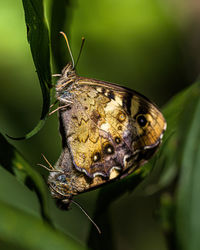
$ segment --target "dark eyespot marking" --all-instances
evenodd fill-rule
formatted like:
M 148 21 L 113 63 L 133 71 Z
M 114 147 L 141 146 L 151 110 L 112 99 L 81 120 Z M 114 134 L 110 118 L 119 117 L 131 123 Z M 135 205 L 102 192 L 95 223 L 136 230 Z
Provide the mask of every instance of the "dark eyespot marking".
M 120 124 L 118 127 L 118 130 L 122 130 L 122 126 Z
M 66 175 L 59 175 L 57 178 L 58 181 L 64 183 L 66 182 Z
M 107 144 L 104 149 L 105 154 L 109 154 L 109 155 L 114 153 L 114 149 L 112 145 L 111 144 Z
M 119 122 L 123 122 L 126 118 L 126 116 L 123 112 L 119 112 L 117 118 Z
M 121 140 L 119 137 L 115 137 L 115 142 L 118 144 L 120 144 Z
M 99 161 L 101 158 L 100 153 L 98 152 L 96 152 L 93 156 L 92 160 L 95 162 Z
M 137 123 L 138 123 L 140 127 L 145 127 L 147 123 L 147 120 L 145 116 L 146 115 L 140 114 L 136 117 Z

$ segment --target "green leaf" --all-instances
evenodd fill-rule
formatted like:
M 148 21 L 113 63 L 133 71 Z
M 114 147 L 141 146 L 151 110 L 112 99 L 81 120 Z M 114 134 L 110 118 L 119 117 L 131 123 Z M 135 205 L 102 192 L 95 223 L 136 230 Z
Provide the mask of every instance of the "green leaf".
M 176 206 L 177 204 L 176 219 L 176 224 L 178 240 L 179 245 L 181 249 L 186 250 L 196 250 L 200 249 L 200 239 L 199 235 L 200 229 L 200 218 L 199 214 L 200 208 L 200 201 L 199 197 L 200 191 L 200 127 L 200 84 L 199 82 L 192 87 L 192 88 L 185 104 L 183 112 L 181 114 L 182 118 L 180 124 L 180 129 L 178 134 L 180 142 L 180 154 L 179 158 L 180 174 L 180 179 L 178 184 L 177 197 Z
M 46 118 L 48 114 L 50 105 L 50 99 L 51 79 L 50 59 L 49 38 L 49 34 L 46 19 L 44 13 L 44 8 L 42 0 L 22 0 L 25 14 L 25 18 L 27 29 L 27 38 L 30 45 L 32 55 L 33 59 L 35 65 L 39 80 L 42 91 L 43 99 L 43 106 L 41 114 L 40 120 L 34 129 L 24 136 L 22 137 L 16 138 L 9 136 L 11 138 L 16 140 L 27 139 L 31 137 L 37 133 L 43 126 Z
M 0 242 L 9 245 L 14 245 L 18 249 L 31 249 L 35 250 L 42 249 L 53 250 L 57 249 L 62 250 L 76 250 L 87 249 L 81 245 L 70 237 L 52 229 L 48 224 L 46 224 L 40 219 L 30 215 L 4 203 L 0 202 Z
M 0 165 L 10 172 L 16 176 L 18 180 L 25 184 L 28 187 L 32 189 L 36 192 L 38 197 L 40 201 L 41 209 L 41 213 L 43 217 L 47 222 L 51 223 L 49 214 L 48 209 L 48 202 L 47 189 L 45 184 L 42 178 L 39 173 L 35 170 L 26 162 L 22 156 L 12 145 L 8 143 L 4 137 L 0 133 Z
M 166 133 L 164 145 L 162 154 L 160 158 L 156 163 L 155 167 L 158 171 L 157 172 L 153 171 L 151 175 L 154 175 L 154 190 L 157 191 L 170 186 L 171 184 L 175 184 L 175 195 L 171 194 L 172 198 L 172 204 L 173 216 L 170 216 L 168 228 L 170 228 L 171 234 L 170 238 L 174 238 L 175 240 L 170 240 L 171 242 L 175 242 L 176 246 L 173 247 L 184 250 L 195 250 L 200 249 L 200 240 L 199 236 L 200 226 L 200 216 L 199 218 L 200 204 L 199 196 L 200 190 L 200 138 L 200 82 L 197 82 L 185 90 L 182 91 L 178 94 L 168 103 L 164 109 L 164 113 L 168 123 L 168 129 Z

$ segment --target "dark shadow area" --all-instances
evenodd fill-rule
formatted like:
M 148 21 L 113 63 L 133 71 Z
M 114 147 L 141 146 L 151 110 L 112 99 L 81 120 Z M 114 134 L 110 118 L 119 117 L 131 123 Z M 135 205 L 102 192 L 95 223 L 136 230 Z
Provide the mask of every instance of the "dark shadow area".
M 142 180 L 141 176 L 134 176 L 130 178 L 126 178 L 120 181 L 111 183 L 100 190 L 96 204 L 95 212 L 93 217 L 95 222 L 98 226 L 102 232 L 100 236 L 95 228 L 91 223 L 91 227 L 88 239 L 88 246 L 92 249 L 98 250 L 103 249 L 107 249 L 112 250 L 116 249 L 115 244 L 113 239 L 111 223 L 109 213 L 109 205 L 123 194 L 126 192 L 134 190 Z
M 0 132 L 0 165 L 1 165 L 5 168 L 11 173 L 14 174 L 12 162 L 12 160 L 14 156 L 14 150 L 13 146 L 10 145 L 6 140 L 2 134 Z

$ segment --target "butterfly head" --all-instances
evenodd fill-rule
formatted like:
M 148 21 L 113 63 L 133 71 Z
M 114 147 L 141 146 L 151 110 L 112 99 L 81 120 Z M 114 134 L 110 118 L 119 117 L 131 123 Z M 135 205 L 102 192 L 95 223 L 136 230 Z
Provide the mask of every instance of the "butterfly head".
M 62 72 L 62 76 L 60 77 L 64 77 L 66 80 L 66 78 L 70 78 L 75 75 L 76 75 L 75 70 L 72 64 L 73 63 L 69 63 L 63 68 Z
M 70 190 L 69 191 L 69 186 L 68 182 L 67 177 L 64 173 L 55 172 L 51 172 L 48 179 L 48 184 L 50 188 L 51 194 L 53 198 L 57 199 L 57 204 L 60 208 L 67 209 L 68 209 L 69 206 L 71 202 L 73 196 Z
M 67 88 L 68 88 L 68 86 L 75 82 L 75 81 L 77 77 L 75 70 L 72 63 L 68 63 L 64 68 L 62 71 L 62 73 L 58 81 L 57 82 L 56 86 L 56 90 L 59 94 L 60 93 Z

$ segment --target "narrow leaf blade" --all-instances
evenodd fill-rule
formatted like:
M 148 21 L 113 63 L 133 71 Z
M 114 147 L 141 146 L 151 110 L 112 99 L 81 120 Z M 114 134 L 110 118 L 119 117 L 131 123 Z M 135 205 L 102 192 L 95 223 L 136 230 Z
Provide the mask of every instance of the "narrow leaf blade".
M 15 140 L 19 140 L 31 138 L 34 135 L 44 126 L 45 120 L 48 114 L 50 105 L 50 100 L 51 78 L 50 58 L 49 39 L 49 33 L 46 20 L 44 13 L 44 5 L 42 0 L 22 0 L 24 9 L 26 26 L 27 26 L 27 38 L 30 45 L 32 55 L 35 66 L 38 76 L 42 92 L 43 98 L 43 105 L 40 120 L 33 130 L 28 133 L 24 136 L 15 138 L 17 137 L 7 136 L 10 138 Z

